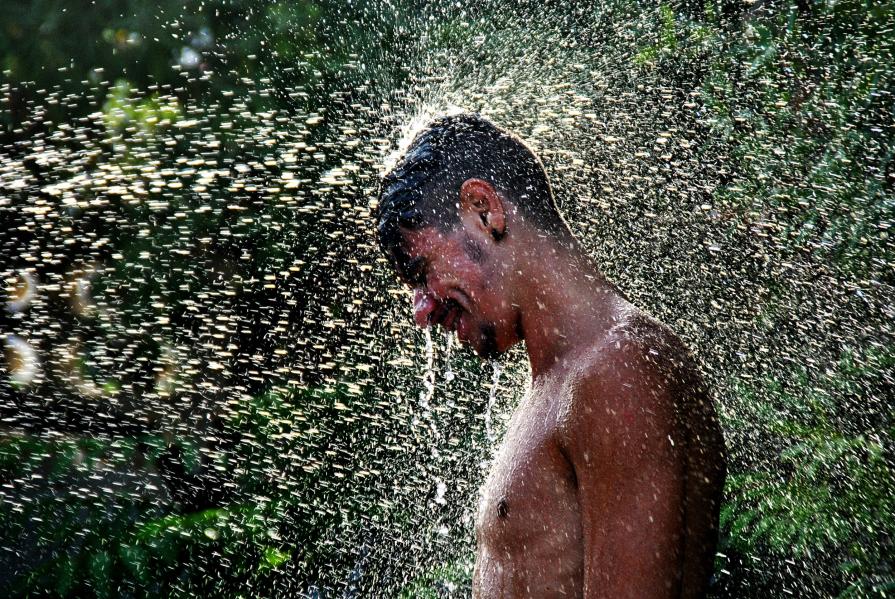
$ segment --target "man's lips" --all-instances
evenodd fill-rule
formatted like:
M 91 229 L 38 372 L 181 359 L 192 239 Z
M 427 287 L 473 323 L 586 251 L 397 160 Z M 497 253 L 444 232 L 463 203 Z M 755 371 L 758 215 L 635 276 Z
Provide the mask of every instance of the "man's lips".
M 414 319 L 419 327 L 428 327 L 439 325 L 448 331 L 456 331 L 463 322 L 463 315 L 470 312 L 469 306 L 471 302 L 468 296 L 460 290 L 451 290 L 449 295 L 438 296 L 426 289 L 416 289 L 414 292 L 413 305 Z
M 440 325 L 445 329 L 451 331 L 455 329 L 463 313 L 463 309 L 457 300 L 449 299 L 444 302 L 430 314 L 429 321 L 429 325 Z

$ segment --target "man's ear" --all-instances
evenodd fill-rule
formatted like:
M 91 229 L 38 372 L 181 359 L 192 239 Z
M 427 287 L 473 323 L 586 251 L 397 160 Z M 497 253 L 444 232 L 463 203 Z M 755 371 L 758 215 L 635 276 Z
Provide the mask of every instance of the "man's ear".
M 471 178 L 463 182 L 460 189 L 460 210 L 461 218 L 467 222 L 471 219 L 474 225 L 480 228 L 482 232 L 496 240 L 500 240 L 506 234 L 506 213 L 505 206 L 499 194 L 491 184 L 481 179 Z

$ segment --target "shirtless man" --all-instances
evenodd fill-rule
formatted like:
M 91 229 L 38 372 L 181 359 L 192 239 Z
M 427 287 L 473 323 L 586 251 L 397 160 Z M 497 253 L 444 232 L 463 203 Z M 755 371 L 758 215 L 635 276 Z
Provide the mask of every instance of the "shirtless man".
M 636 308 L 594 268 L 559 215 L 543 166 L 524 143 L 475 114 L 440 118 L 419 134 L 396 167 L 384 177 L 377 212 L 380 245 L 403 281 L 414 290 L 414 318 L 420 326 L 441 325 L 483 357 L 492 358 L 524 339 L 531 366 L 532 389 L 516 409 L 483 490 L 476 526 L 477 552 L 473 584 L 475 597 L 691 598 L 704 596 L 712 573 L 720 501 L 725 474 L 724 445 L 711 400 L 685 347 L 672 331 Z

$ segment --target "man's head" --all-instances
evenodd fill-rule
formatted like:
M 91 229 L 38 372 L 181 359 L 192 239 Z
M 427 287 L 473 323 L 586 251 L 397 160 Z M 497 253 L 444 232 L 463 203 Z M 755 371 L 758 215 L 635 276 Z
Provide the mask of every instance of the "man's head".
M 492 357 L 520 340 L 518 308 L 513 301 L 520 274 L 517 264 L 522 230 L 564 241 L 571 236 L 556 208 L 549 182 L 540 161 L 523 142 L 478 115 L 464 114 L 437 119 L 419 134 L 395 167 L 383 178 L 377 213 L 380 246 L 403 281 L 413 288 L 415 321 L 421 326 L 436 324 L 455 331 L 461 340 L 470 344 L 480 356 Z

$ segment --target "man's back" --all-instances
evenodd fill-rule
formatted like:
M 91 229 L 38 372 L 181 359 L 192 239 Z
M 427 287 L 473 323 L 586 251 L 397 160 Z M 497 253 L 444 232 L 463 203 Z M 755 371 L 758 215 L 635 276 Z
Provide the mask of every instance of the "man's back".
M 539 377 L 515 411 L 483 491 L 477 522 L 478 553 L 474 583 L 476 597 L 616 597 L 633 596 L 674 597 L 702 597 L 710 576 L 717 533 L 717 518 L 724 477 L 723 442 L 712 404 L 685 348 L 670 330 L 628 306 L 619 315 L 617 324 L 585 349 L 565 355 L 550 372 Z

